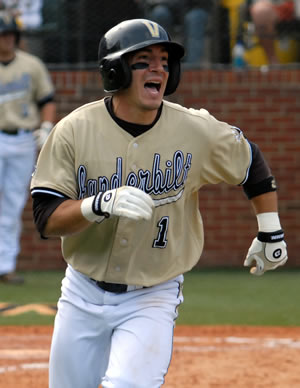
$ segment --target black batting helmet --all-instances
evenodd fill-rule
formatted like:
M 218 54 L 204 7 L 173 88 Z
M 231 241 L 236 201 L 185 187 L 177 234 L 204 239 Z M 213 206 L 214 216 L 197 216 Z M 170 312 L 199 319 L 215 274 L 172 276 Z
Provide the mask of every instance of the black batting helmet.
M 171 41 L 169 34 L 158 24 L 152 21 L 144 19 L 131 19 L 120 23 L 108 31 L 100 41 L 98 55 L 100 72 L 103 80 L 104 88 L 105 92 L 114 92 L 129 87 L 131 80 L 131 70 L 124 56 L 129 53 L 133 52 L 154 44 L 161 44 L 165 45 L 169 53 L 169 77 L 164 95 L 171 95 L 176 89 L 180 79 L 180 60 L 184 54 L 184 49 L 181 44 Z
M 10 13 L 6 11 L 0 11 L 0 34 L 11 32 L 15 34 L 16 38 L 16 44 L 18 44 L 20 37 L 20 29 L 17 22 L 15 17 Z

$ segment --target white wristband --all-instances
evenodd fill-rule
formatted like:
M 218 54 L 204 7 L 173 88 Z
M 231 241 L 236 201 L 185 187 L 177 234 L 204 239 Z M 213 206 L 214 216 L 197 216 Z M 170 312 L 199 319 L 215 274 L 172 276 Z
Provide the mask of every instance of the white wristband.
M 281 226 L 278 213 L 276 212 L 268 212 L 266 213 L 261 213 L 256 215 L 258 224 L 258 227 L 259 231 L 264 232 L 272 232 L 277 231 L 281 229 Z
M 84 217 L 85 218 L 90 222 L 95 222 L 99 220 L 99 218 L 104 218 L 94 213 L 92 209 L 92 206 L 95 196 L 91 196 L 93 197 L 89 197 L 83 200 L 81 204 L 81 212 Z
M 52 122 L 48 121 L 43 121 L 40 126 L 41 129 L 45 129 L 47 131 L 48 135 L 54 126 L 54 124 Z

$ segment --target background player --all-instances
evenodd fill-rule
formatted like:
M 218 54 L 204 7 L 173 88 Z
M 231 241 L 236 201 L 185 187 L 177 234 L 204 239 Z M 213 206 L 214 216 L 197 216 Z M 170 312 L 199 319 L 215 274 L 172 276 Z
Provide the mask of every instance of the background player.
M 250 248 L 244 265 L 255 265 L 251 270 L 252 274 L 260 275 L 285 263 L 288 257 L 277 210 L 277 199 L 274 179 L 258 147 L 246 139 L 240 130 L 226 123 L 218 121 L 205 110 L 188 109 L 162 99 L 175 91 L 180 79 L 180 61 L 184 54 L 182 46 L 170 40 L 166 31 L 156 23 L 142 19 L 133 19 L 122 23 L 109 30 L 101 41 L 99 51 L 100 70 L 105 88 L 112 96 L 80 107 L 60 121 L 51 133 L 39 157 L 37 168 L 31 184 L 37 228 L 43 236 L 62 236 L 62 253 L 68 264 L 59 302 L 51 348 L 49 373 L 51 388 L 96 388 L 101 381 L 104 388 L 159 388 L 163 383 L 171 358 L 174 323 L 177 316 L 177 307 L 183 300 L 182 294 L 183 274 L 196 265 L 202 252 L 204 238 L 198 200 L 198 191 L 203 185 L 224 182 L 236 185 L 242 185 L 257 215 L 259 231 Z
M 53 125 L 55 118 L 54 89 L 48 73 L 43 63 L 36 57 L 17 49 L 20 36 L 20 30 L 14 17 L 8 11 L 0 11 L 0 149 L 0 281 L 7 283 L 23 283 L 23 278 L 15 273 L 17 258 L 20 248 L 21 217 L 28 193 L 28 187 L 36 157 L 36 144 L 41 147 Z

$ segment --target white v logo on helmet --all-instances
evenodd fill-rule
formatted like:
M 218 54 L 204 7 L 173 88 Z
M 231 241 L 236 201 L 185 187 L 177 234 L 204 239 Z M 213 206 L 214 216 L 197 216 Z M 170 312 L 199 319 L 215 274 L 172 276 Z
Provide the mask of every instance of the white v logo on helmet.
M 159 29 L 157 24 L 155 23 L 153 23 L 147 20 L 145 20 L 141 21 L 145 24 L 149 31 L 152 37 L 159 37 Z

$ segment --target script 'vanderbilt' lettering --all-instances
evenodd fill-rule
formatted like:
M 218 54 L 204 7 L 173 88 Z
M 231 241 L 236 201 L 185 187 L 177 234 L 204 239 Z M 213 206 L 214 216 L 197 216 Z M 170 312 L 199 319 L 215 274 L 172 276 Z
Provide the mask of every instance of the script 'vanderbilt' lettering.
M 167 160 L 164 172 L 161 167 L 161 156 L 158 154 L 154 154 L 152 170 L 138 170 L 137 174 L 133 172 L 130 172 L 125 180 L 125 185 L 134 186 L 139 188 L 149 194 L 153 194 L 157 195 L 170 192 L 172 190 L 176 191 L 177 190 L 184 185 L 191 167 L 192 154 L 188 153 L 187 152 L 186 159 L 182 151 L 176 151 L 173 156 L 173 160 Z M 122 158 L 118 157 L 116 160 L 116 171 L 110 178 L 105 176 L 100 176 L 96 179 L 87 179 L 88 174 L 87 169 L 84 165 L 80 165 L 77 172 L 78 194 L 79 199 L 89 196 L 94 195 L 100 191 L 105 191 L 122 186 L 123 184 L 122 179 L 123 163 Z

